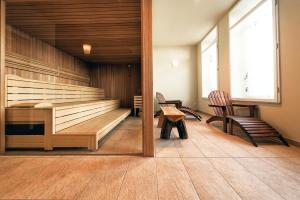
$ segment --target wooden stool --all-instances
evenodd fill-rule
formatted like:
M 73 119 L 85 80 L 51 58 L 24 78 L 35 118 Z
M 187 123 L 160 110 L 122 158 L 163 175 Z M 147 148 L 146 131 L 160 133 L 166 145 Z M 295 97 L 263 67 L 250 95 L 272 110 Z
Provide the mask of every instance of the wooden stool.
M 137 117 L 139 113 L 142 109 L 142 96 L 134 96 L 134 103 L 133 101 L 134 109 L 134 116 L 135 116 Z
M 173 127 L 177 127 L 179 134 L 180 138 L 183 139 L 187 139 L 188 137 L 188 135 L 186 127 L 184 120 L 185 114 L 174 107 L 161 107 L 163 116 L 163 120 L 161 132 L 161 136 L 159 136 L 163 139 L 169 139 L 170 137 L 171 131 Z

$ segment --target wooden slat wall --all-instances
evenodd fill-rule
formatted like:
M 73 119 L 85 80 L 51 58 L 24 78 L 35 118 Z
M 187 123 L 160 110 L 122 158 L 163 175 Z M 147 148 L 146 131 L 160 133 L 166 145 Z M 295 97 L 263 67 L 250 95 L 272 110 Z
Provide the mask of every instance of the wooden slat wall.
M 104 90 L 99 88 L 94 88 L 90 87 L 73 85 L 53 83 L 46 82 L 29 79 L 24 79 L 14 75 L 7 75 L 6 78 L 6 106 L 9 107 L 16 104 L 25 103 L 37 103 L 41 102 L 62 103 L 70 102 L 91 101 L 97 100 L 104 99 Z
M 16 2 L 7 0 L 7 22 L 23 31 L 29 33 L 33 36 L 42 40 L 67 52 L 88 62 L 99 63 L 136 63 L 140 61 L 141 51 L 141 30 L 140 7 L 140 0 L 63 0 L 23 1 Z M 91 55 L 87 56 L 82 54 L 82 43 L 92 43 L 92 49 Z
M 98 64 L 100 65 L 91 66 L 91 86 L 94 87 L 103 88 L 105 92 L 105 98 L 120 99 L 121 101 L 121 107 L 133 107 L 133 95 L 141 95 L 141 73 L 139 64 L 131 64 L 129 68 L 127 64 Z
M 60 83 L 76 85 L 89 86 L 90 82 L 89 71 L 88 66 L 82 61 L 64 52 L 53 47 L 42 41 L 30 36 L 23 32 L 7 24 L 6 29 L 6 74 L 13 74 L 24 78 L 38 80 L 55 83 Z

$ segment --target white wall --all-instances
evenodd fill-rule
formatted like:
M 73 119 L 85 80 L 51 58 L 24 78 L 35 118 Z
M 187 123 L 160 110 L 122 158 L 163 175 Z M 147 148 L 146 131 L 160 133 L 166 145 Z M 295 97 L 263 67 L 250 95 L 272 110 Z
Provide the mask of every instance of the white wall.
M 299 85 L 300 66 L 299 68 L 300 58 L 299 54 L 300 50 L 300 40 L 298 39 L 300 34 L 300 0 L 279 0 L 279 21 L 280 49 L 281 95 L 281 104 L 267 103 L 255 103 L 259 105 L 260 114 L 261 118 L 271 124 L 283 134 L 287 138 L 295 141 L 300 142 L 300 119 L 299 121 L 300 108 L 299 104 L 300 100 L 300 89 Z M 219 33 L 219 89 L 230 92 L 230 68 L 229 51 L 228 18 L 227 15 L 218 23 Z M 201 66 L 199 65 L 199 72 L 199 88 L 198 109 L 204 112 L 211 113 L 213 112 L 208 106 L 208 100 L 201 98 Z
M 175 100 L 179 99 L 182 100 L 184 105 L 194 108 L 197 108 L 197 50 L 196 46 L 182 46 L 178 47 L 155 47 L 153 50 L 153 68 L 154 72 L 153 77 L 154 95 L 158 91 L 164 94 L 166 99 Z M 178 62 L 178 66 L 174 67 L 172 64 L 173 59 Z M 155 109 L 158 110 L 157 102 L 155 104 Z

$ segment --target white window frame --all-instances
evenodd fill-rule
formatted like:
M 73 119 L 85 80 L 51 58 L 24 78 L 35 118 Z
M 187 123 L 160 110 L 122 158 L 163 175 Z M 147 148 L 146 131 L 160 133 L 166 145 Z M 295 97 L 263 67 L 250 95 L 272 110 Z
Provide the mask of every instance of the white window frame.
M 274 37 L 274 42 L 276 47 L 274 49 L 275 57 L 274 55 L 275 67 L 274 65 L 275 70 L 276 70 L 274 74 L 275 78 L 274 85 L 274 93 L 275 91 L 274 99 L 266 99 L 246 98 L 232 98 L 233 100 L 238 101 L 253 102 L 274 103 L 281 103 L 281 99 L 280 70 L 280 52 L 279 33 L 278 6 L 278 0 L 272 0 L 273 11 L 274 13 L 273 19 L 274 31 L 273 29 Z M 230 27 L 229 28 L 229 42 L 230 40 L 230 30 L 237 25 L 242 21 L 262 4 L 267 0 L 263 0 L 259 3 L 242 17 L 236 23 Z M 232 93 L 231 90 L 232 89 L 231 84 L 231 72 L 229 75 L 230 77 L 230 81 L 229 79 L 230 85 L 230 93 Z M 229 45 L 229 52 L 230 54 L 230 49 L 231 47 Z M 230 65 L 230 71 L 231 69 L 231 63 Z M 236 6 L 240 3 L 239 1 Z
M 203 96 L 203 72 L 202 57 L 202 53 L 209 49 L 214 43 L 216 43 L 217 53 L 217 57 L 216 61 L 217 67 L 216 78 L 217 82 L 217 86 L 216 90 L 220 89 L 219 88 L 219 42 L 218 44 L 219 36 L 219 30 L 217 25 L 216 25 L 209 31 L 201 41 L 199 45 L 200 45 L 200 54 L 201 60 L 200 58 L 201 74 L 201 98 L 204 99 L 208 99 L 208 96 Z M 202 49 L 202 43 L 208 36 L 213 30 L 216 30 L 216 40 L 212 43 L 205 49 Z

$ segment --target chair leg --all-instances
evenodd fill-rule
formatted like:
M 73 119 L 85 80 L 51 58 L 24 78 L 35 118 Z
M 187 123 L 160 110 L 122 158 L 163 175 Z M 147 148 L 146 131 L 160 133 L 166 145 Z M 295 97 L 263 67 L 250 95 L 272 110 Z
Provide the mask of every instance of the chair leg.
M 225 116 L 223 119 L 223 130 L 226 134 L 227 132 L 227 119 Z
M 210 117 L 210 118 L 206 120 L 206 123 L 209 123 L 215 121 L 220 121 L 220 117 L 216 116 L 214 116 Z
M 252 144 L 256 147 L 258 147 L 258 145 L 257 145 L 255 141 L 254 143 L 254 141 L 250 136 L 250 140 Z
M 289 145 L 285 139 L 280 135 L 279 137 L 278 135 L 278 137 L 282 143 L 288 147 L 289 147 Z
M 229 119 L 229 132 L 232 136 L 233 132 L 233 123 L 232 119 Z
M 252 144 L 256 147 L 258 147 L 257 143 L 256 143 L 252 137 L 248 135 L 249 134 L 245 132 L 245 134 Z
M 157 117 L 161 115 L 159 114 L 163 111 L 159 110 L 161 111 L 157 111 L 154 115 L 154 119 L 155 118 Z
M 179 135 L 181 139 L 187 139 L 188 137 L 188 135 L 186 127 L 184 120 L 179 120 L 181 121 L 176 122 L 177 130 L 178 128 Z
M 172 126 L 170 123 L 171 122 L 167 119 L 165 118 L 164 117 L 162 126 L 161 130 L 161 134 L 160 138 L 163 139 L 170 139 L 170 135 L 173 127 Z

